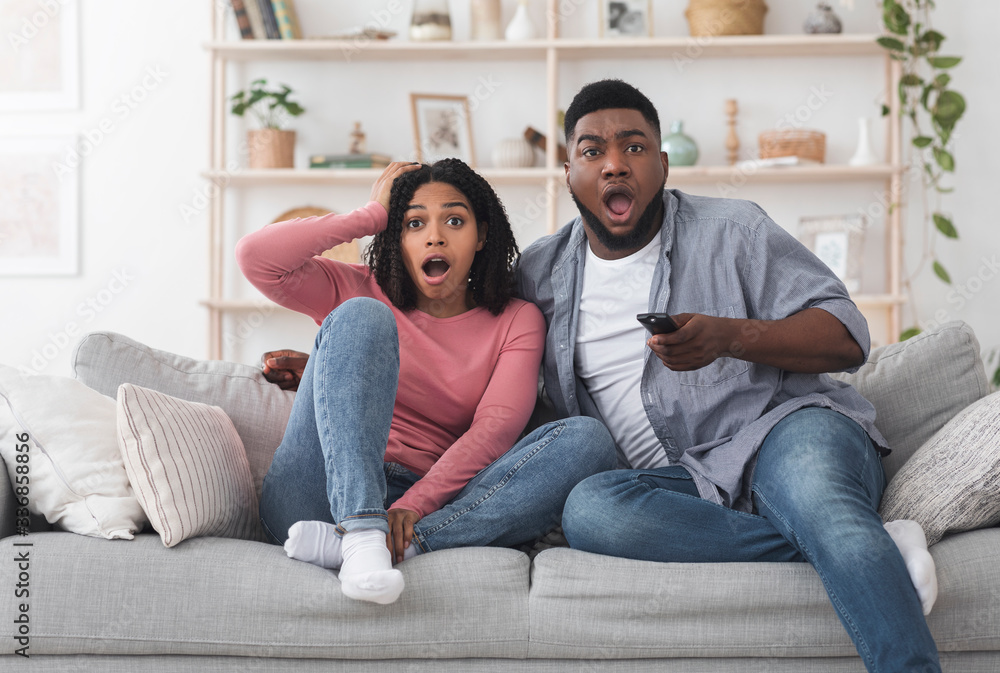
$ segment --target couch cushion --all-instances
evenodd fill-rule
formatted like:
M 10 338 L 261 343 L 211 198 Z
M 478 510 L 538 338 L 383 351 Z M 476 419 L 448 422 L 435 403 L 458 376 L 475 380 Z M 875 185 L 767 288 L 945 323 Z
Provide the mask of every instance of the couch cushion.
M 886 490 L 879 508 L 884 520 L 913 519 L 922 525 L 929 545 L 935 544 L 946 534 L 1000 524 L 1000 392 L 979 401 L 962 411 L 921 447 L 899 471 Z
M 258 502 L 243 445 L 232 423 L 220 407 L 187 401 L 127 383 L 119 386 L 117 402 L 118 443 L 129 480 L 142 507 L 166 547 L 171 547 L 190 537 L 209 536 L 264 540 L 258 524 Z
M 0 479 L 8 479 L 17 487 L 15 493 L 31 513 L 43 516 L 49 522 L 74 533 L 110 538 L 131 539 L 145 524 L 146 518 L 133 493 L 115 441 L 115 403 L 71 378 L 45 375 L 23 375 L 13 367 L 0 365 L 0 453 L 6 466 L 6 475 L 0 474 Z M 23 526 L 28 518 L 23 516 L 18 524 Z
M 232 421 L 244 445 L 258 495 L 275 450 L 281 441 L 295 394 L 268 382 L 259 369 L 246 365 L 221 361 L 201 361 L 151 348 L 115 332 L 94 332 L 83 337 L 74 351 L 72 365 L 75 377 L 103 395 L 114 398 L 121 383 L 131 383 L 182 399 L 221 407 Z
M 533 565 L 529 607 L 532 629 L 529 656 L 577 658 L 664 657 L 827 657 L 852 656 L 856 651 L 835 613 L 815 571 L 807 563 L 734 563 L 700 564 L 657 563 L 602 556 L 569 549 L 548 549 L 537 556 Z M 1000 529 L 968 532 L 947 538 L 931 549 L 938 570 L 939 598 L 927 621 L 941 651 L 997 650 L 1000 643 Z
M 876 423 L 893 452 L 883 460 L 887 478 L 891 479 L 915 451 L 962 409 L 988 394 L 989 388 L 984 366 L 980 357 L 979 344 L 971 328 L 962 321 L 954 321 L 901 342 L 875 349 L 864 366 L 855 374 L 838 374 L 834 377 L 851 384 L 876 407 Z
M 407 586 L 397 603 L 385 606 L 348 599 L 342 594 L 336 573 L 288 558 L 281 547 L 255 542 L 218 538 L 193 538 L 167 550 L 156 535 L 143 534 L 128 542 L 103 540 L 64 533 L 41 533 L 0 540 L 0 557 L 14 559 L 16 550 L 30 550 L 30 655 L 89 653 L 96 654 L 211 654 L 223 656 L 359 659 L 489 657 L 522 657 L 526 654 L 529 624 L 527 606 L 529 560 L 524 554 L 510 549 L 474 548 L 436 551 L 399 564 Z M 0 600 L 0 619 L 10 634 L 16 617 L 16 600 Z M 14 587 L 17 563 L 0 563 L 0 587 Z M 14 549 L 13 542 L 33 544 Z

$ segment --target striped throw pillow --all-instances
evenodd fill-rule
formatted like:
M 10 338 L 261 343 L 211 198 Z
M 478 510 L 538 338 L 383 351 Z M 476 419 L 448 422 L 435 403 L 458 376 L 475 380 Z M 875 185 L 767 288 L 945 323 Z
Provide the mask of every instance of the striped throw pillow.
M 221 408 L 183 400 L 127 383 L 120 386 L 117 393 L 117 414 L 118 444 L 129 480 L 140 504 L 166 547 L 172 547 L 187 538 L 205 536 L 253 539 L 258 503 L 244 447 L 231 421 Z

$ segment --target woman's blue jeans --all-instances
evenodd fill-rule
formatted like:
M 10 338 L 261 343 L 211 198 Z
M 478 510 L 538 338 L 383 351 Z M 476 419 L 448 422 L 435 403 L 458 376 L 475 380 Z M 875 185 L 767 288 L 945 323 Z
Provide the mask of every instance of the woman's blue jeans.
M 863 429 L 847 417 L 828 409 L 812 407 L 793 412 L 774 427 L 761 446 L 752 484 L 753 501 L 758 514 L 739 512 L 700 498 L 688 471 L 679 465 L 649 470 L 623 470 L 596 475 L 581 482 L 572 492 L 566 504 L 563 519 L 564 532 L 571 547 L 600 554 L 667 562 L 809 561 L 816 569 L 837 613 L 870 672 L 940 672 L 936 648 L 904 562 L 877 512 L 885 481 L 879 456 Z
M 400 465 L 384 461 L 399 376 L 399 343 L 394 315 L 386 305 L 373 299 L 357 298 L 345 302 L 326 317 L 319 331 L 293 405 L 286 431 L 264 481 L 259 515 L 272 542 L 280 544 L 286 541 L 289 527 L 299 520 L 316 520 L 336 524 L 340 533 L 363 528 L 388 531 L 386 508 L 420 478 Z M 599 421 L 581 417 L 550 423 L 530 433 L 496 461 L 478 473 L 449 503 L 419 520 L 414 527 L 415 540 L 422 552 L 465 546 L 511 546 L 537 538 L 559 524 L 567 495 L 581 479 L 615 467 L 616 455 L 611 435 Z

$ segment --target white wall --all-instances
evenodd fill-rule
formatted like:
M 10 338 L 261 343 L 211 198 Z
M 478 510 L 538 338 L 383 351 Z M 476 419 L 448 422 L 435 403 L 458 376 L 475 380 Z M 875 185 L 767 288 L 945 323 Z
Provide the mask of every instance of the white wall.
M 0 116 L 5 133 L 92 133 L 108 118 L 114 124 L 81 167 L 82 272 L 75 278 L 0 278 L 0 310 L 7 320 L 0 361 L 55 374 L 69 374 L 68 331 L 115 330 L 157 347 L 199 358 L 207 354 L 207 313 L 197 302 L 207 294 L 207 215 L 182 216 L 180 207 L 199 204 L 200 172 L 207 166 L 208 57 L 200 45 L 209 38 L 210 5 L 204 0 L 174 0 L 168 7 L 150 0 L 106 0 L 81 3 L 82 108 L 78 112 Z M 360 63 L 335 73 L 333 62 L 235 65 L 230 71 L 230 90 L 258 74 L 292 85 L 308 112 L 293 124 L 299 133 L 298 162 L 302 166 L 308 153 L 344 151 L 353 120 L 364 120 L 369 148 L 408 157 L 412 149 L 407 95 L 411 91 L 471 94 L 484 80 L 495 84 L 472 115 L 479 165 L 489 165 L 490 147 L 501 138 L 516 135 L 528 124 L 544 129 L 544 70 L 539 63 Z M 740 132 L 745 147 L 753 146 L 756 134 L 802 106 L 817 86 L 833 93 L 806 123 L 828 133 L 828 161 L 844 162 L 854 150 L 856 117 L 877 115 L 883 74 L 872 59 L 804 59 L 793 64 L 751 59 L 741 63 L 702 58 L 679 72 L 673 64 L 652 60 L 567 63 L 561 71 L 560 104 L 564 107 L 582 82 L 616 75 L 636 83 L 654 99 L 664 123 L 680 117 L 700 144 L 704 163 L 722 163 L 724 131 L 723 99 L 734 97 L 741 101 Z M 987 205 L 995 172 L 987 163 L 1000 154 L 999 142 L 988 113 L 1000 103 L 989 31 L 1000 19 L 1000 8 L 991 0 L 940 3 L 935 17 L 950 52 L 968 58 L 955 72 L 955 86 L 970 102 L 957 143 L 957 191 L 944 202 L 963 238 L 941 246 L 940 257 L 970 297 L 966 300 L 925 273 L 915 285 L 918 320 L 962 319 L 973 325 L 984 347 L 1000 345 L 1000 322 L 996 317 L 998 286 L 984 261 L 1000 255 L 995 215 Z M 287 188 L 251 190 L 228 201 L 235 226 L 225 245 L 291 207 L 310 203 L 343 212 L 366 200 L 367 188 Z M 804 202 L 817 214 L 854 212 L 882 186 L 846 184 L 838 187 L 747 188 L 738 195 L 759 201 L 779 222 L 793 230 Z M 299 316 L 234 316 L 225 326 L 238 345 L 227 356 L 252 363 L 263 349 L 288 346 L 308 351 L 315 326 Z M 331 34 L 364 22 L 391 4 L 386 0 L 351 3 L 300 0 L 297 4 L 307 35 Z M 532 208 L 535 190 L 511 186 L 501 192 L 524 245 L 545 230 Z M 771 0 L 766 32 L 797 32 L 806 9 L 797 0 Z M 685 35 L 684 0 L 657 0 L 654 15 L 657 35 Z M 863 291 L 882 291 L 881 230 L 878 224 L 869 235 Z M 597 0 L 575 1 L 565 32 L 580 36 L 596 35 Z M 873 32 L 877 16 L 873 3 L 859 2 L 853 12 L 835 5 L 849 32 Z M 451 0 L 456 38 L 468 35 L 467 2 Z M 253 297 L 255 293 L 231 267 L 225 279 L 232 296 Z M 405 34 L 411 3 L 405 1 L 388 26 Z M 129 93 L 146 94 L 125 117 L 115 112 Z M 909 254 L 916 254 L 918 216 L 910 209 Z M 232 153 L 245 127 L 235 119 L 229 124 Z M 564 198 L 559 207 L 562 221 L 573 215 L 572 202 Z M 883 125 L 874 123 L 876 148 L 882 147 Z M 533 0 L 536 23 L 542 26 L 542 3 Z M 513 0 L 504 0 L 505 19 L 513 13 Z M 115 274 L 129 278 L 121 292 Z

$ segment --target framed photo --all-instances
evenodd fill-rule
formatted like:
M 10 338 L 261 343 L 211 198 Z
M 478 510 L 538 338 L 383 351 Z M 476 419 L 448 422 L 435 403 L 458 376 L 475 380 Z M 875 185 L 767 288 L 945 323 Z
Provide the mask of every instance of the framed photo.
M 652 0 L 598 0 L 600 7 L 600 36 L 610 38 L 652 37 L 653 33 L 652 12 Z
M 420 162 L 431 163 L 443 158 L 454 157 L 461 159 L 474 168 L 474 150 L 468 99 L 464 96 L 425 94 L 410 94 L 416 158 Z
M 79 104 L 79 29 L 77 0 L 43 3 L 36 0 L 0 0 L 0 32 L 4 37 L 5 48 L 0 50 L 0 111 L 22 111 L 76 109 Z
M 77 137 L 18 137 L 0 138 L 0 276 L 46 275 L 74 275 L 78 273 L 78 215 L 79 156 L 75 151 Z M 67 161 L 67 156 L 76 156 L 76 161 Z
M 848 215 L 825 217 L 802 217 L 798 229 L 798 239 L 823 261 L 845 284 L 850 293 L 856 293 L 860 288 L 862 250 L 867 219 L 861 215 Z

